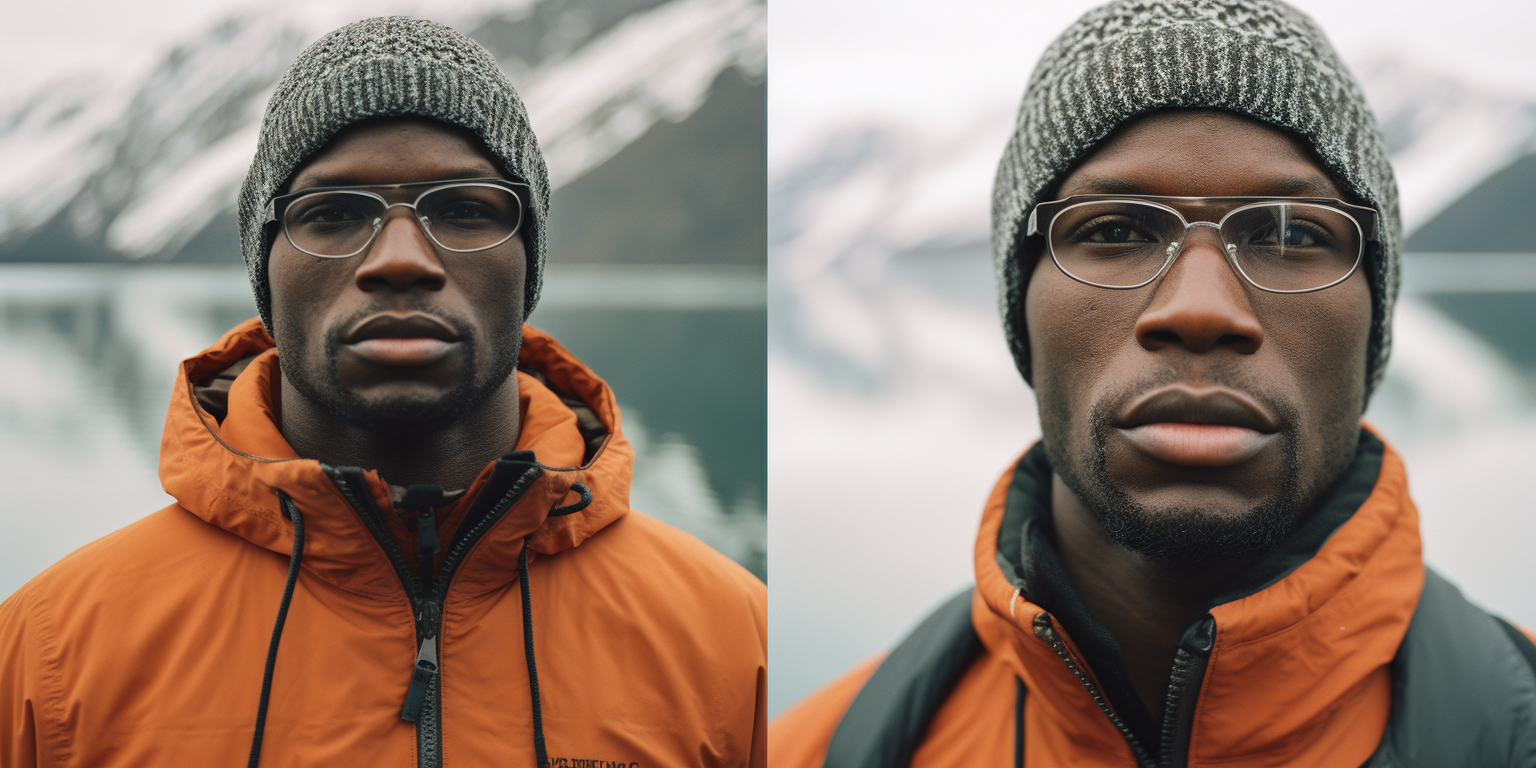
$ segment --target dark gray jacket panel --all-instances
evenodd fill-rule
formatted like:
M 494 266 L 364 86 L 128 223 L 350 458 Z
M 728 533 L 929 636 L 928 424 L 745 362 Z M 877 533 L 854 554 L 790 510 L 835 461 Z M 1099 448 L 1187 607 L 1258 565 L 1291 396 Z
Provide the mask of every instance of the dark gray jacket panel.
M 1394 663 L 1394 697 L 1392 713 L 1379 751 L 1363 768 L 1432 768 L 1443 766 L 1474 768 L 1536 768 L 1536 671 L 1496 620 L 1464 598 L 1459 590 L 1431 569 L 1426 569 L 1424 591 Z

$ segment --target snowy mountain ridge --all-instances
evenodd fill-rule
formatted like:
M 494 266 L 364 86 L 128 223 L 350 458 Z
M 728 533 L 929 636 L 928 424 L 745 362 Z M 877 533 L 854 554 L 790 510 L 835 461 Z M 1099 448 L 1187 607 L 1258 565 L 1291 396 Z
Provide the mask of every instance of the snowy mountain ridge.
M 1404 60 L 1382 56 L 1366 62 L 1358 72 L 1376 115 L 1396 172 L 1405 233 L 1413 232 L 1486 178 L 1524 155 L 1536 152 L 1536 100 L 1474 85 L 1423 69 Z
M 944 135 L 886 123 L 847 126 L 819 141 L 799 140 L 796 152 L 770 159 L 770 349 L 807 367 L 823 380 L 863 390 L 884 389 L 917 368 L 944 372 L 947 387 L 989 387 L 987 398 L 1014 384 L 1015 373 L 990 362 L 1002 348 L 996 339 L 990 352 L 935 362 L 934 355 L 957 338 L 976 339 L 981 332 L 997 337 L 990 259 L 990 196 L 996 164 L 1012 126 L 1014 104 L 1000 102 L 978 108 L 969 121 L 953 121 Z M 1399 59 L 1382 57 L 1357 69 L 1383 130 L 1398 179 L 1405 229 L 1409 234 L 1485 179 L 1536 148 L 1536 101 L 1478 88 Z M 955 325 L 943 340 L 924 337 L 941 320 Z
M 386 13 L 429 16 L 470 34 L 494 52 L 523 97 L 542 142 L 555 187 L 568 183 L 607 160 L 659 121 L 682 121 L 705 101 L 716 75 L 734 66 L 756 81 L 763 77 L 766 20 L 763 2 L 756 0 L 635 0 L 618 4 L 601 0 L 469 0 L 451 4 L 419 0 L 375 2 L 254 4 L 218 23 L 204 35 L 171 48 L 147 76 L 105 71 L 70 75 L 0 108 L 0 252 L 40 239 L 71 239 L 108 257 L 115 255 L 139 259 L 173 255 L 231 206 L 254 151 L 261 113 L 278 78 L 302 48 L 329 30 L 355 19 Z

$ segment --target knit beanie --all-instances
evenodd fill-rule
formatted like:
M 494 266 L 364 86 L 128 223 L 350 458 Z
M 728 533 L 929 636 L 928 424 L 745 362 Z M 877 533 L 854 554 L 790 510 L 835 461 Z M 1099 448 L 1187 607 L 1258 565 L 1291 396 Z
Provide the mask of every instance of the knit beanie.
M 999 303 L 1009 348 L 1025 381 L 1032 381 L 1023 296 L 1037 256 L 1026 249 L 1026 218 L 1033 205 L 1118 127 L 1139 115 L 1168 108 L 1215 109 L 1243 115 L 1300 135 L 1309 142 L 1324 166 L 1347 191 L 1379 212 L 1376 234 L 1379 248 L 1368 248 L 1364 266 L 1370 284 L 1373 314 L 1367 354 L 1366 399 L 1379 385 L 1390 350 L 1392 311 L 1399 285 L 1401 227 L 1395 181 L 1380 134 L 1362 91 L 1316 24 L 1303 13 L 1278 0 L 1116 0 L 1086 13 L 1047 48 L 1032 74 L 996 176 L 992 209 L 992 250 L 999 283 Z
M 537 304 L 545 256 L 544 229 L 548 206 L 549 176 L 522 101 L 487 49 L 452 28 L 431 21 L 401 17 L 378 17 L 355 22 L 325 35 L 301 53 L 278 84 L 263 118 L 256 154 L 240 192 L 238 210 L 241 245 L 260 315 L 269 334 L 272 330 L 271 295 L 267 272 L 270 249 L 278 230 L 278 224 L 264 225 L 268 205 L 294 173 L 344 127 L 363 119 L 390 116 L 424 116 L 468 129 L 481 139 L 506 175 L 529 184 L 531 195 L 521 229 L 526 244 L 527 262 L 523 312 L 525 319 Z

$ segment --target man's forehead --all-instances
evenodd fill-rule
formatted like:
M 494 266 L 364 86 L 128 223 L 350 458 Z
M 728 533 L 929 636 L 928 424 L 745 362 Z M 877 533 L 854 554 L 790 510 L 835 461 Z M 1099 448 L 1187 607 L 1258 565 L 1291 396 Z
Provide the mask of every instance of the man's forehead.
M 1321 173 L 1298 176 L 1282 176 L 1253 179 L 1254 196 L 1294 197 L 1338 197 L 1340 192 L 1335 184 Z M 1112 175 L 1088 173 L 1078 177 L 1073 185 L 1072 194 L 1150 195 L 1157 193 L 1136 180 Z
M 1345 189 L 1331 178 L 1307 141 L 1298 136 L 1251 118 L 1212 110 L 1167 110 L 1135 118 L 1121 126 L 1062 180 L 1059 197 L 1080 194 L 1137 194 L 1144 195 L 1345 197 Z
M 504 175 L 478 137 L 466 129 L 429 118 L 406 116 L 359 121 L 337 132 L 328 143 L 297 170 L 289 186 L 290 191 L 313 187 L 401 183 L 416 181 L 495 177 Z

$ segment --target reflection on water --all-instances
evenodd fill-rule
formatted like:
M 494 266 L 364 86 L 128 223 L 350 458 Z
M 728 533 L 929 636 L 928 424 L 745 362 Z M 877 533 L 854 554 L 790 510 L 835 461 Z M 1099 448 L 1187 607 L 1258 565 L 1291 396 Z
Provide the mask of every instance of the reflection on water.
M 0 267 L 0 485 L 4 487 L 5 536 L 0 536 L 0 596 L 76 548 L 171 502 L 157 481 L 158 445 L 177 362 L 205 347 L 225 330 L 255 313 L 243 269 L 165 266 L 73 265 L 4 265 Z M 532 318 L 608 380 L 618 395 L 637 462 L 631 505 L 692 533 L 760 575 L 765 576 L 765 325 L 761 271 L 691 269 L 684 273 L 607 270 L 548 274 L 549 290 Z

